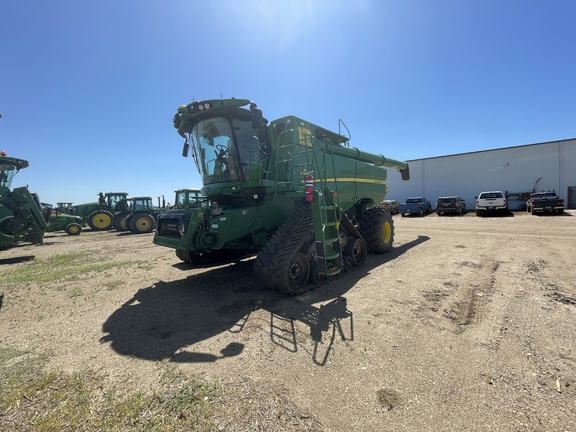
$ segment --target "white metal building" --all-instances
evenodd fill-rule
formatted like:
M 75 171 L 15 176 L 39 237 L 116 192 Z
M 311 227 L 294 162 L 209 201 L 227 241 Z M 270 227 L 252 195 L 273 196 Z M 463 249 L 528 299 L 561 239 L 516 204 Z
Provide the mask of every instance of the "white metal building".
M 528 194 L 534 191 L 543 191 L 554 190 L 565 202 L 566 208 L 576 208 L 576 138 L 570 139 L 483 151 L 412 160 L 408 161 L 410 168 L 410 181 L 403 181 L 399 172 L 389 168 L 387 184 L 388 190 L 387 199 L 395 199 L 403 203 L 407 197 L 422 196 L 431 201 L 434 208 L 438 197 L 456 195 L 465 198 L 468 210 L 475 209 L 475 198 L 481 191 L 500 190 L 508 195 L 509 210 L 521 210 L 525 208 L 525 201 Z

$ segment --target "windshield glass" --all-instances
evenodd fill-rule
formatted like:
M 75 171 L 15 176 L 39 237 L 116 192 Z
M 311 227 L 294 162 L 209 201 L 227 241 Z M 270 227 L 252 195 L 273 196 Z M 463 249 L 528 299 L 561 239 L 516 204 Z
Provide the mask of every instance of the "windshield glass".
M 222 116 L 199 121 L 189 136 L 191 141 L 192 153 L 204 185 L 221 182 L 238 182 L 247 181 L 250 177 L 250 167 L 258 164 L 259 142 L 251 125 L 250 121 L 235 119 L 231 122 Z
M 15 175 L 16 171 L 14 165 L 5 163 L 7 164 L 0 164 L 0 186 L 4 186 L 10 188 L 13 176 Z

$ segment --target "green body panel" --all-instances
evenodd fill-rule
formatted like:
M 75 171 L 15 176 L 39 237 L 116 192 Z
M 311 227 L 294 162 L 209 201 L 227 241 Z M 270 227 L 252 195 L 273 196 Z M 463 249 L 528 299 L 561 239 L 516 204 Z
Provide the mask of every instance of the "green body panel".
M 205 100 L 181 106 L 173 119 L 180 135 L 186 138 L 183 155 L 192 154 L 203 180 L 202 194 L 210 201 L 202 207 L 169 210 L 159 216 L 157 232 L 154 237 L 155 244 L 195 253 L 224 249 L 236 249 L 258 252 L 271 236 L 293 212 L 296 204 L 306 200 L 305 178 L 308 173 L 314 177 L 314 201 L 320 209 L 337 208 L 345 212 L 350 220 L 356 220 L 365 211 L 385 200 L 387 172 L 385 167 L 399 169 L 406 179 L 409 172 L 407 163 L 366 152 L 348 146 L 348 137 L 329 131 L 296 116 L 282 117 L 268 124 L 266 120 L 256 121 L 259 111 L 253 103 L 245 99 Z M 324 210 L 313 211 L 315 228 L 320 234 L 327 231 L 322 228 L 329 221 L 337 227 L 339 214 L 327 217 Z M 250 110 L 240 108 L 250 104 Z
M 34 244 L 42 244 L 45 230 L 47 229 L 47 223 L 43 218 L 41 213 L 31 194 L 26 187 L 16 188 L 11 192 L 5 188 L 0 188 L 0 193 L 2 201 L 0 205 L 0 248 L 10 247 L 21 242 L 28 242 Z
M 40 211 L 39 204 L 30 192 L 27 187 L 19 187 L 12 190 L 10 189 L 13 176 L 20 170 L 29 166 L 28 162 L 24 160 L 16 158 L 8 157 L 3 154 L 0 157 L 0 248 L 5 248 L 13 246 L 17 243 L 24 242 L 29 242 L 35 244 L 42 244 L 45 230 L 47 229 L 47 224 Z

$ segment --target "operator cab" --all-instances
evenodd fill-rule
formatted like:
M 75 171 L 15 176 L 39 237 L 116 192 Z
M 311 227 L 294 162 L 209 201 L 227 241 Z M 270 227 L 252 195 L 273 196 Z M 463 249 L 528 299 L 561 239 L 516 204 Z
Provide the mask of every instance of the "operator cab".
M 195 103 L 186 107 L 186 113 L 193 113 L 185 121 L 187 128 L 182 134 L 186 139 L 183 155 L 188 156 L 188 148 L 194 159 L 204 186 L 220 183 L 239 183 L 261 180 L 266 170 L 264 169 L 269 153 L 269 147 L 266 129 L 266 121 L 262 117 L 262 112 L 252 103 L 250 109 L 240 108 L 240 104 L 250 101 L 236 100 L 229 106 L 219 106 L 217 100 L 215 105 L 204 104 L 209 108 L 200 108 L 201 104 Z M 179 126 L 182 117 L 175 117 L 175 126 Z
M 24 160 L 10 157 L 7 156 L 5 151 L 0 151 L 0 186 L 10 189 L 13 177 L 20 169 L 28 167 L 28 162 Z

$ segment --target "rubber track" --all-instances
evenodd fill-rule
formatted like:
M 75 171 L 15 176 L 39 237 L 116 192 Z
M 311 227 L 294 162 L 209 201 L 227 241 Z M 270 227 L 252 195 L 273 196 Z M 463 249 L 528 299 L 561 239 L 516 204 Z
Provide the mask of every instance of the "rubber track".
M 254 264 L 254 269 L 255 273 L 261 280 L 266 287 L 288 294 L 296 294 L 291 286 L 289 286 L 287 277 L 290 263 L 295 254 L 299 251 L 306 240 L 309 236 L 312 229 L 312 215 L 310 205 L 297 205 L 296 209 L 280 227 L 259 253 Z M 306 290 L 314 287 L 306 285 Z

